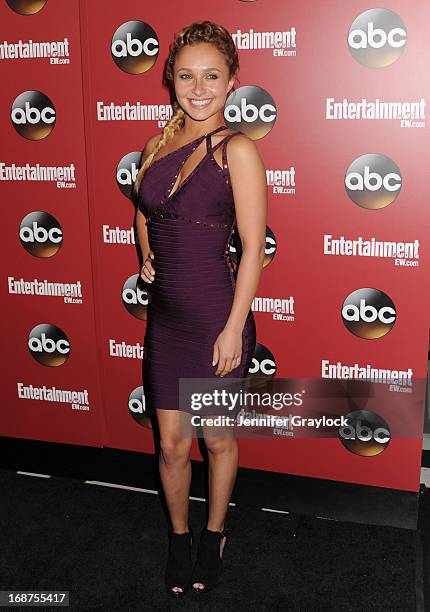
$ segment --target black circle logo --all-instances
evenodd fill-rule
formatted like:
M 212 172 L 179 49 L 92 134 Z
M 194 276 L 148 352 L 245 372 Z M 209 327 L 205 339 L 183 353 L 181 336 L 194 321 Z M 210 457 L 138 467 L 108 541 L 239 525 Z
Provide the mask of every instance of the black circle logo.
M 149 70 L 154 64 L 157 58 L 159 50 L 159 42 L 156 33 L 146 22 L 135 20 L 122 24 L 115 32 L 112 38 L 111 45 L 111 55 L 116 65 L 122 70 L 130 74 L 141 74 Z
M 129 412 L 132 417 L 138 424 L 143 426 L 147 426 L 147 416 L 148 414 L 143 386 L 139 386 L 132 390 L 128 398 L 128 406 Z
M 133 185 L 140 167 L 140 161 L 142 156 L 142 152 L 130 152 L 121 158 L 117 165 L 116 172 L 116 179 L 117 185 L 123 195 L 128 198 L 131 199 Z
M 392 204 L 400 192 L 402 185 L 402 178 L 400 170 L 393 160 L 382 154 L 365 154 L 354 160 L 347 169 L 344 180 L 346 192 L 352 201 L 363 208 L 372 209 L 380 209 Z
M 11 116 L 12 124 L 18 134 L 27 139 L 32 140 L 41 140 L 49 136 L 55 126 L 56 120 L 56 112 L 52 101 L 42 92 L 34 90 L 29 90 L 20 94 L 14 101 L 11 110 Z
M 19 237 L 22 245 L 28 253 L 36 257 L 43 258 L 47 258 L 56 255 L 62 245 L 63 237 L 63 233 L 59 222 L 52 216 L 48 213 L 43 211 L 34 211 L 29 213 L 22 219 L 19 230 Z
M 347 329 L 356 336 L 367 339 L 377 339 L 383 337 L 391 330 L 395 323 L 396 319 L 396 311 L 394 303 L 388 295 L 378 289 L 372 288 L 360 288 L 348 295 L 342 306 L 341 313 L 342 319 Z
M 271 95 L 265 90 L 257 86 L 243 86 L 232 92 L 228 97 L 225 104 L 224 113 L 224 117 L 226 124 L 230 129 L 243 132 L 250 138 L 254 140 L 262 138 L 268 134 L 275 124 L 277 113 L 276 105 Z
M 253 386 L 259 386 L 259 382 L 263 384 L 263 385 L 272 380 L 275 376 L 277 368 L 276 360 L 271 352 L 262 344 L 256 343 L 251 365 L 248 371 L 248 377 L 252 379 Z
M 125 281 L 122 291 L 122 300 L 124 305 L 128 312 L 138 319 L 143 320 L 147 320 L 147 307 L 151 299 L 148 290 L 145 288 L 143 279 L 138 274 L 134 274 Z
M 46 4 L 47 0 L 6 0 L 9 7 L 16 13 L 27 16 L 35 14 L 42 10 Z
M 365 457 L 371 457 L 381 454 L 387 447 L 391 438 L 391 433 L 387 424 L 384 419 L 375 413 L 365 410 L 359 410 L 348 413 L 345 418 L 348 420 L 348 425 L 339 428 L 338 437 L 346 449 L 355 454 Z
M 65 363 L 69 357 L 71 348 L 70 343 L 65 333 L 58 327 L 52 324 L 45 323 L 35 326 L 30 332 L 28 338 L 28 346 L 30 353 L 34 359 L 43 365 L 51 367 L 57 367 Z

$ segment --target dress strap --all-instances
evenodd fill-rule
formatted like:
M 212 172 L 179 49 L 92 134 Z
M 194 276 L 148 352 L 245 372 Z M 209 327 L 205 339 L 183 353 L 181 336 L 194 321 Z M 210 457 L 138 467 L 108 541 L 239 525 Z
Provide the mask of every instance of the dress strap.
M 213 152 L 217 149 L 222 146 L 222 158 L 223 168 L 226 169 L 228 165 L 227 162 L 227 153 L 226 155 L 227 144 L 230 139 L 242 133 L 242 132 L 238 131 L 228 135 L 226 137 L 219 142 L 212 148 L 212 152 Z
M 227 126 L 223 125 L 220 126 L 214 130 L 206 134 L 205 133 L 206 141 L 207 152 L 210 153 L 214 150 L 212 146 L 212 141 L 211 136 L 219 131 L 227 129 Z
M 217 128 L 210 132 L 204 135 L 207 137 L 210 137 L 211 135 L 216 133 L 217 132 L 228 128 L 227 127 L 226 125 L 220 125 L 222 126 L 218 126 Z

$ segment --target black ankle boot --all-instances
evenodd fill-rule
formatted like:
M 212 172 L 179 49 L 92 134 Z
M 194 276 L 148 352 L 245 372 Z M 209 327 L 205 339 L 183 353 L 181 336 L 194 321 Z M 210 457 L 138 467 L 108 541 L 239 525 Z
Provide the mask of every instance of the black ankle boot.
M 176 533 L 170 528 L 168 532 L 169 540 L 169 545 L 168 558 L 165 573 L 165 581 L 167 592 L 172 596 L 178 598 L 184 596 L 189 586 L 191 571 L 191 551 L 193 536 L 191 527 L 188 532 L 181 534 Z M 175 587 L 180 587 L 183 591 L 177 591 L 171 590 Z
M 197 555 L 197 559 L 192 572 L 191 584 L 198 583 L 203 583 L 204 589 L 192 586 L 194 593 L 205 593 L 214 587 L 219 581 L 222 569 L 222 559 L 220 555 L 220 543 L 223 537 L 228 535 L 229 530 L 225 528 L 221 531 L 212 531 L 204 528 L 201 533 Z

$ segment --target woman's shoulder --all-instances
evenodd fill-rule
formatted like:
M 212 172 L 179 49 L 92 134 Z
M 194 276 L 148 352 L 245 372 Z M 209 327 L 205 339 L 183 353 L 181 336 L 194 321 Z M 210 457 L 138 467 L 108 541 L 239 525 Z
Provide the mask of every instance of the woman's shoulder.
M 228 135 L 235 137 L 229 138 L 228 145 L 228 151 L 229 157 L 234 158 L 239 158 L 239 160 L 246 160 L 250 156 L 254 156 L 258 151 L 257 146 L 254 141 L 244 133 L 240 131 L 233 131 Z
M 265 180 L 265 167 L 258 148 L 255 142 L 243 132 L 236 132 L 237 136 L 229 139 L 227 151 L 227 162 L 231 178 L 238 183 L 243 183 L 249 185 L 254 185 L 261 180 L 262 184 Z

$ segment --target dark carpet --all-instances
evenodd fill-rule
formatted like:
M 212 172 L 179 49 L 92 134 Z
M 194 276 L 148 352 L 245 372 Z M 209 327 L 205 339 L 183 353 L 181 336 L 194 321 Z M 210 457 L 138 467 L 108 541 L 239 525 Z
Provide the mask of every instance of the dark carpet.
M 230 611 L 360 611 L 416 611 L 416 565 L 418 532 L 405 529 L 326 520 L 290 514 L 277 514 L 246 507 L 230 507 L 227 523 L 231 530 L 230 538 L 225 547 L 222 583 L 213 591 L 203 595 L 187 594 L 183 600 L 173 600 L 164 592 L 163 575 L 167 551 L 167 524 L 159 495 L 91 485 L 65 478 L 46 479 L 16 474 L 7 470 L 0 470 L 0 481 L 2 494 L 1 517 L 0 588 L 4 590 L 70 590 L 70 606 L 72 610 L 147 611 L 184 610 Z M 206 513 L 204 502 L 190 501 L 190 522 L 197 534 L 204 524 Z

